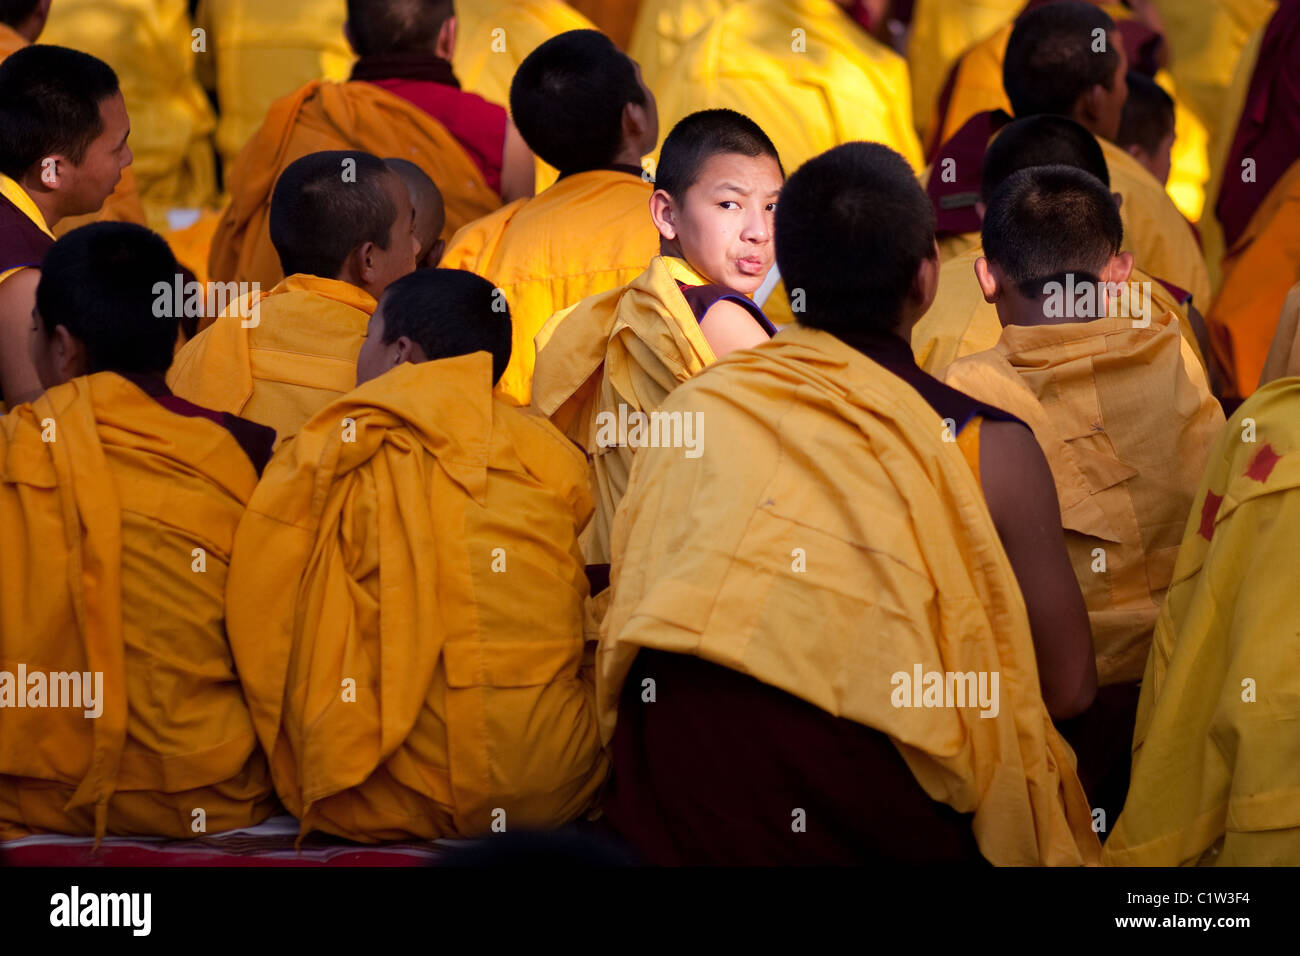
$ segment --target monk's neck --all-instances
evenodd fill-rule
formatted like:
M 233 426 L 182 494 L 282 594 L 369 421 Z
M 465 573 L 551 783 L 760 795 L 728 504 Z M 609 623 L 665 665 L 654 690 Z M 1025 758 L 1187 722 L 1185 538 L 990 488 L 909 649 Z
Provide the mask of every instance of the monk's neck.
M 55 192 L 34 186 L 33 180 L 38 180 L 38 176 L 29 176 L 19 181 L 20 186 L 38 208 L 41 213 L 47 228 L 53 230 L 56 225 L 63 217 L 58 210 Z
M 1069 310 L 1059 310 L 1064 314 L 1057 314 L 1057 310 L 1049 309 L 1045 301 L 1029 300 L 1018 296 L 1011 300 L 1005 298 L 997 302 L 996 307 L 1000 323 L 1003 327 L 1012 326 L 1047 326 L 1088 321 L 1090 317 L 1080 318 L 1071 314 Z

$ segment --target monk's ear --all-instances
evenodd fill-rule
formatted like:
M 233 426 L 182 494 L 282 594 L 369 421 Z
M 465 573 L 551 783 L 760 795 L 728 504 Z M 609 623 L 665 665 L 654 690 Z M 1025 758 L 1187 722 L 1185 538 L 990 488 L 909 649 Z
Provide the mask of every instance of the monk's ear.
M 1112 192 L 1111 195 L 1115 202 L 1116 208 L 1122 212 L 1123 196 L 1118 192 Z
M 939 252 L 936 241 L 933 248 L 933 253 L 931 257 L 922 259 L 913 280 L 909 296 L 916 307 L 916 315 L 920 316 L 926 313 L 933 302 L 937 292 L 939 269 Z
M 368 241 L 357 248 L 352 255 L 354 269 L 360 285 L 366 286 L 372 283 L 379 274 L 375 264 L 377 248 L 375 243 Z
M 974 207 L 975 211 L 981 222 L 983 222 L 988 208 L 982 200 L 976 200 Z
M 57 190 L 66 184 L 67 170 L 71 165 L 62 154 L 55 153 L 44 156 L 40 159 L 38 176 L 43 187 L 48 190 Z
M 662 237 L 670 241 L 676 239 L 678 230 L 676 222 L 677 212 L 675 205 L 671 196 L 665 190 L 655 190 L 650 199 L 650 212 L 652 221 Z
M 624 108 L 622 116 L 622 137 L 624 145 L 635 145 L 639 148 L 643 145 L 648 136 L 650 123 L 650 119 L 645 106 L 629 101 Z
M 1134 262 L 1131 252 L 1122 251 L 1111 257 L 1103 269 L 1100 276 L 1101 282 L 1118 284 L 1127 283 L 1133 270 Z
M 453 59 L 457 36 L 457 18 L 453 14 L 444 21 L 438 35 L 434 51 L 437 56 L 449 62 Z
M 426 256 L 422 266 L 428 268 L 436 268 L 439 264 L 445 251 L 446 245 L 446 239 L 438 238 L 431 247 L 429 252 Z
M 407 336 L 399 336 L 392 345 L 393 351 L 394 365 L 399 365 L 407 362 L 416 363 L 427 361 L 427 357 L 422 348 Z
M 77 338 L 63 325 L 56 325 L 50 345 L 53 369 L 60 383 L 64 383 L 82 375 L 86 374 L 86 355 L 83 343 Z
M 975 274 L 986 302 L 995 303 L 1001 295 L 1001 285 L 1000 280 L 986 257 L 981 256 L 976 261 L 974 265 Z

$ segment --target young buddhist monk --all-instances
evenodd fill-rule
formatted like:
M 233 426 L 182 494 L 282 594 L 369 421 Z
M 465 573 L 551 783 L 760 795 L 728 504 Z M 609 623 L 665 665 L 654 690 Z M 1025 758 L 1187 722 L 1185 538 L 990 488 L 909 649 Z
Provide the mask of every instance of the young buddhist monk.
M 1106 157 L 1111 188 L 1121 196 L 1126 245 L 1145 271 L 1190 292 L 1192 301 L 1204 308 L 1210 299 L 1208 272 L 1194 233 L 1160 183 L 1116 143 L 1127 92 L 1128 57 L 1115 21 L 1096 5 L 1078 0 L 1061 0 L 1029 10 L 1017 19 L 1006 47 L 1001 79 L 1015 118 L 1047 114 L 1070 117 L 1096 136 Z M 974 210 L 983 156 L 990 137 L 1011 118 L 1004 114 L 980 113 L 950 138 L 935 158 L 927 185 L 949 255 L 962 251 L 978 242 L 979 219 Z
M 567 32 L 540 45 L 523 61 L 511 87 L 511 109 L 532 151 L 560 171 L 560 181 L 531 200 L 517 202 L 465 227 L 451 240 L 443 265 L 475 272 L 502 290 L 513 317 L 514 339 L 511 364 L 501 384 L 504 392 L 522 403 L 528 403 L 535 355 L 533 339 L 553 313 L 589 296 L 624 284 L 636 276 L 656 250 L 658 238 L 644 211 L 653 188 L 642 175 L 641 159 L 657 145 L 659 130 L 654 97 L 640 80 L 637 65 L 594 29 Z
M 1011 174 L 995 192 L 984 220 L 983 251 L 974 269 L 985 298 L 994 304 L 1004 329 L 994 349 L 959 359 L 944 373 L 947 384 L 1014 413 L 1031 426 L 1052 470 L 1070 559 L 1088 609 L 1098 677 L 1116 704 L 1116 729 L 1089 760 L 1103 777 L 1127 769 L 1127 737 L 1157 614 L 1172 579 L 1178 543 L 1209 448 L 1223 424 L 1223 414 L 1172 313 L 1154 314 L 1146 287 L 1131 280 L 1132 255 L 1121 251 L 1122 227 L 1111 193 L 1093 175 L 1065 166 L 1037 166 Z M 1112 820 L 1121 796 L 1089 792 Z
M 589 453 L 597 512 L 583 542 L 593 576 L 592 638 L 599 622 L 609 559 L 610 527 L 639 445 L 649 437 L 628 425 L 655 411 L 673 388 L 730 351 L 764 342 L 775 330 L 750 299 L 775 261 L 773 214 L 784 176 L 774 145 L 751 119 L 729 110 L 708 110 L 690 115 L 675 126 L 664 142 L 649 216 L 659 236 L 659 254 L 627 285 L 585 300 L 553 317 L 541 332 L 533 404 Z
M 414 161 L 441 187 L 447 216 L 442 238 L 448 239 L 462 226 L 510 201 L 533 194 L 535 160 L 502 107 L 459 89 L 450 62 L 455 46 L 456 24 L 451 0 L 348 0 L 347 36 L 358 57 L 348 83 L 312 82 L 276 102 L 227 175 L 232 200 L 214 234 L 209 264 L 211 276 L 218 281 L 257 281 L 268 288 L 283 278 L 268 229 L 271 194 L 278 176 L 293 161 L 308 153 L 333 149 L 353 149 Z
M 1105 861 L 1114 866 L 1292 866 L 1300 864 L 1300 819 L 1294 798 L 1297 768 L 1294 701 L 1300 693 L 1294 662 L 1294 636 L 1300 628 L 1290 575 L 1300 521 L 1299 379 L 1287 378 L 1262 386 L 1239 408 L 1211 450 L 1185 526 L 1171 588 L 1161 610 L 1143 678 L 1138 723 L 1133 739 L 1132 785 L 1122 814 L 1106 846 Z
M 415 232 L 418 243 L 416 268 L 438 267 L 446 246 L 441 234 L 445 225 L 445 209 L 441 192 L 431 178 L 415 164 L 403 159 L 389 158 L 384 160 L 385 164 L 401 178 L 407 188 L 415 215 Z
M 1138 71 L 1130 70 L 1126 78 L 1127 93 L 1119 129 L 1115 137 L 1115 144 L 1129 154 L 1162 185 L 1168 183 L 1175 135 L 1175 106 L 1173 98 L 1151 78 Z
M 977 245 L 941 263 L 938 291 L 929 311 L 913 329 L 911 342 L 919 364 L 930 373 L 938 375 L 958 358 L 994 347 L 1003 332 L 994 305 L 986 300 L 975 276 L 974 265 L 984 254 L 983 247 Z M 984 158 L 977 214 L 981 221 L 993 192 L 1015 171 L 1042 165 L 1065 165 L 1087 172 L 1109 187 L 1109 173 L 1101 147 L 1093 135 L 1077 123 L 1062 116 L 1044 114 L 1010 122 L 990 144 Z M 1213 387 L 1221 377 L 1209 346 L 1204 320 L 1184 291 L 1150 276 L 1135 266 L 1130 279 L 1150 291 L 1153 314 L 1176 313 L 1180 330 L 1198 364 L 1205 368 Z
M 105 63 L 86 54 L 54 45 L 21 48 L 0 64 L 0 247 L 0 399 L 12 405 L 33 399 L 42 390 L 27 352 L 27 335 L 42 258 L 54 242 L 53 228 L 65 217 L 92 212 L 101 207 L 133 159 L 127 140 L 131 127 L 115 73 Z
M 292 162 L 278 180 L 271 206 L 270 232 L 286 278 L 269 290 L 251 289 L 179 351 L 167 382 L 178 395 L 209 407 L 240 414 L 274 428 L 280 441 L 290 437 L 318 410 L 354 386 L 353 371 L 377 297 L 392 282 L 415 269 L 419 243 L 410 195 L 402 179 L 374 155 L 353 151 L 323 151 Z
M 598 652 L 598 704 L 615 771 L 604 807 L 615 828 L 650 860 L 665 862 L 861 862 L 869 860 L 986 860 L 996 863 L 1076 864 L 1097 859 L 1098 846 L 1072 756 L 1050 721 L 1086 709 L 1095 689 L 1086 619 L 1062 544 L 1050 475 L 1029 431 L 1008 416 L 940 385 L 912 365 L 906 335 L 933 295 L 937 264 L 930 205 L 903 158 L 877 144 L 847 144 L 809 162 L 789 179 L 776 212 L 777 258 L 788 283 L 807 297 L 799 322 L 768 343 L 730 355 L 674 390 L 659 410 L 705 422 L 705 444 L 695 459 L 672 447 L 642 447 L 613 531 L 613 597 Z
M 274 811 L 271 781 L 234 669 L 224 627 L 225 576 L 235 530 L 271 448 L 270 430 L 172 396 L 162 381 L 177 333 L 177 317 L 157 308 L 157 285 L 171 286 L 179 268 L 163 239 L 139 226 L 104 223 L 77 229 L 53 245 L 45 256 L 29 326 L 32 357 L 45 392 L 0 419 L 0 660 L 0 838 L 43 832 L 83 834 L 150 834 L 182 839 L 256 824 Z
M 591 668 L 582 668 L 582 602 L 588 590 L 576 537 L 592 511 L 582 455 L 544 419 L 492 395 L 511 349 L 510 320 L 487 281 L 462 271 L 425 269 L 398 281 L 382 296 L 357 365 L 357 389 L 322 409 L 272 461 L 237 536 L 228 593 L 232 645 L 260 738 L 268 752 L 278 793 L 303 825 L 359 840 L 457 837 L 558 826 L 588 810 L 609 766 L 599 743 Z

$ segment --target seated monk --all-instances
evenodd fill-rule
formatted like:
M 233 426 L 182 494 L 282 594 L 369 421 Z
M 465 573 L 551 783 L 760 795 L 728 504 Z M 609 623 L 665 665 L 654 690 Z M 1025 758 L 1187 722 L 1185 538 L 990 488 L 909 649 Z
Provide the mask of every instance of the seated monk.
M 532 403 L 589 454 L 596 512 L 582 544 L 592 570 L 594 599 L 588 632 L 594 640 L 607 595 L 600 596 L 608 575 L 611 522 L 625 490 L 639 442 L 630 423 L 657 410 L 671 390 L 729 352 L 765 341 L 776 331 L 749 297 L 761 285 L 775 258 L 773 216 L 784 175 L 775 147 L 755 122 L 728 109 L 695 112 L 677 124 L 664 142 L 649 216 L 660 237 L 660 251 L 631 283 L 585 300 L 555 315 L 537 337 L 539 353 Z
M 348 0 L 347 36 L 360 56 L 347 83 L 313 82 L 275 102 L 261 127 L 244 147 L 226 178 L 232 198 L 213 236 L 209 268 L 216 281 L 256 281 L 268 289 L 284 277 L 269 231 L 271 197 L 276 179 L 289 164 L 306 154 L 326 150 L 351 149 L 412 160 L 438 184 L 445 200 L 446 220 L 442 238 L 449 239 L 460 227 L 513 200 L 533 195 L 534 158 L 502 107 L 460 90 L 450 64 L 456 34 L 452 0 Z
M 938 292 L 930 309 L 912 331 L 912 344 L 919 366 L 937 376 L 958 358 L 995 347 L 1003 331 L 994 305 L 986 300 L 975 276 L 974 265 L 985 253 L 979 244 L 941 263 Z M 1091 133 L 1073 121 L 1056 115 L 1040 115 L 1010 122 L 990 144 L 983 163 L 980 200 L 974 206 L 981 222 L 992 194 L 1014 171 L 1044 165 L 1067 165 L 1091 174 L 1109 188 L 1109 173 L 1101 147 Z M 1222 378 L 1208 343 L 1204 319 L 1191 303 L 1189 294 L 1134 267 L 1129 280 L 1150 291 L 1153 314 L 1172 312 L 1179 318 L 1179 329 L 1197 361 L 1206 371 L 1213 386 Z
M 0 839 L 39 833 L 146 835 L 187 838 L 258 824 L 276 809 L 270 776 L 236 675 L 223 623 L 227 564 L 238 524 L 272 447 L 270 429 L 175 398 L 162 383 L 177 333 L 175 311 L 157 308 L 156 284 L 171 287 L 179 267 L 162 238 L 136 225 L 103 223 L 82 227 L 55 243 L 44 258 L 32 321 L 31 348 L 44 393 L 0 419 L 0 740 Z
M 1171 313 L 1154 315 L 1145 290 L 1131 282 L 1132 255 L 1121 251 L 1122 227 L 1111 193 L 1094 176 L 1067 166 L 1036 166 L 1010 175 L 994 193 L 983 224 L 983 257 L 976 261 L 976 276 L 986 298 L 993 302 L 1005 330 L 993 349 L 958 359 L 944 374 L 948 385 L 1014 413 L 1031 427 L 1050 464 L 1071 562 L 1088 609 L 1098 678 L 1115 710 L 1114 723 L 1087 758 L 1090 793 L 1112 821 L 1124 795 L 1129 730 L 1156 617 L 1171 581 L 1180 537 L 1210 447 L 1225 418 Z
M 1105 848 L 1104 863 L 1126 866 L 1294 866 L 1300 863 L 1300 740 L 1295 733 L 1295 701 L 1300 693 L 1294 650 L 1300 619 L 1291 581 L 1296 536 L 1300 528 L 1300 448 L 1300 379 L 1286 378 L 1262 386 L 1237 411 L 1212 448 L 1185 529 L 1171 587 L 1161 610 L 1143 679 L 1132 753 L 1132 784 L 1125 807 Z
M 445 222 L 445 207 L 441 192 L 431 178 L 415 164 L 403 159 L 387 158 L 384 163 L 401 178 L 407 189 L 415 215 L 415 234 L 418 244 L 415 268 L 430 268 L 439 266 L 445 247 L 445 242 L 441 237 Z
M 499 310 L 491 284 L 466 272 L 426 268 L 393 284 L 377 306 L 357 365 L 357 389 L 322 409 L 273 460 L 238 531 L 228 592 L 232 647 L 278 793 L 303 826 L 360 841 L 456 837 L 560 826 L 588 810 L 608 771 L 597 728 L 591 668 L 583 665 L 582 604 L 588 590 L 576 537 L 592 511 L 582 454 L 542 418 L 492 395 L 512 348 L 508 313 Z
M 657 250 L 657 237 L 645 213 L 653 188 L 642 175 L 641 158 L 655 148 L 659 133 L 654 96 L 640 81 L 635 63 L 597 31 L 573 31 L 544 42 L 522 62 L 511 89 L 511 109 L 531 150 L 561 171 L 560 181 L 532 199 L 517 201 L 461 229 L 451 240 L 442 265 L 470 271 L 490 280 L 504 295 L 513 319 L 514 339 L 511 364 L 502 380 L 501 389 L 522 404 L 528 404 L 535 356 L 534 338 L 552 314 L 589 296 L 623 285 L 637 275 Z
M 355 151 L 326 151 L 299 158 L 280 175 L 271 204 L 270 232 L 286 278 L 266 292 L 257 287 L 241 297 L 180 350 L 166 380 L 176 394 L 202 405 L 237 414 L 274 428 L 279 442 L 293 435 L 317 411 L 353 387 L 355 363 L 377 298 L 390 283 L 414 270 L 417 247 L 414 210 L 405 183 L 376 156 Z
M 1048 468 L 1028 429 L 1006 415 L 943 386 L 911 363 L 907 334 L 933 294 L 938 267 L 931 207 L 904 159 L 877 143 L 843 145 L 809 162 L 790 178 L 776 211 L 777 259 L 787 282 L 805 292 L 807 310 L 771 342 L 730 355 L 672 391 L 659 411 L 707 422 L 707 445 L 695 459 L 672 447 L 642 447 L 613 531 L 613 597 L 597 657 L 597 701 L 615 769 L 604 807 L 613 827 L 652 863 L 830 863 L 964 861 L 1017 865 L 1094 863 L 1100 852 L 1072 753 L 1051 723 L 1086 710 L 1096 689 L 1084 607 L 1067 560 Z
M 1193 302 L 1205 307 L 1211 297 L 1208 273 L 1194 233 L 1159 181 L 1114 142 L 1120 127 L 1127 90 L 1128 57 L 1117 24 L 1099 6 L 1079 0 L 1061 0 L 1029 11 L 1017 19 L 1006 48 L 1002 77 L 1006 95 L 1016 119 L 1047 113 L 1071 118 L 1096 136 L 1106 157 L 1111 188 L 1122 196 L 1121 213 L 1128 248 L 1145 270 L 1190 292 Z M 976 114 L 938 150 L 927 185 L 949 254 L 956 254 L 978 242 L 979 222 L 974 206 L 979 194 L 982 160 L 990 138 L 1012 117 L 999 111 Z M 1105 31 L 1107 40 L 1104 52 L 1093 52 L 1097 30 Z
M 99 211 L 133 159 L 127 141 L 129 120 L 116 75 L 105 63 L 87 54 L 57 46 L 29 46 L 10 55 L 0 66 L 0 250 L 0 401 L 13 405 L 34 399 L 43 391 L 28 351 L 28 337 L 42 258 L 54 242 L 53 229 L 66 217 Z

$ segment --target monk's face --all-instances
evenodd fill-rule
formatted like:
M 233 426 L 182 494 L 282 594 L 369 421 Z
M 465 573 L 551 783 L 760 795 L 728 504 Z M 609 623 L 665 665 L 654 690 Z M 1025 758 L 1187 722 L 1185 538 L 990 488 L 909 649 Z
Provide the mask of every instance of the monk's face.
M 655 222 L 668 245 L 707 279 L 747 294 L 756 292 L 774 263 L 774 212 L 783 181 L 778 163 L 769 156 L 752 157 L 725 152 L 708 158 L 699 176 L 680 199 L 670 197 Z
M 99 108 L 102 127 L 100 135 L 92 141 L 80 163 L 74 165 L 60 163 L 60 173 L 65 172 L 66 186 L 60 186 L 60 193 L 66 192 L 61 203 L 63 215 L 79 215 L 98 211 L 120 181 L 122 172 L 133 160 L 133 154 L 126 141 L 131 130 L 123 96 L 118 92 L 100 102 Z
M 385 189 L 396 211 L 385 249 L 372 247 L 369 262 L 370 273 L 367 277 L 366 289 L 377 298 L 391 283 L 415 270 L 420 247 L 420 240 L 413 207 L 408 189 L 396 173 L 385 177 Z

